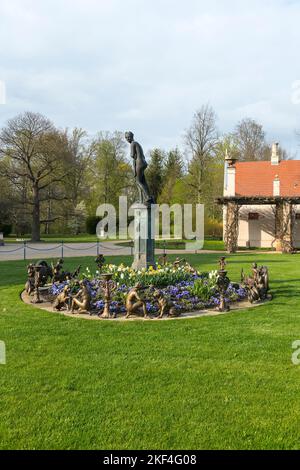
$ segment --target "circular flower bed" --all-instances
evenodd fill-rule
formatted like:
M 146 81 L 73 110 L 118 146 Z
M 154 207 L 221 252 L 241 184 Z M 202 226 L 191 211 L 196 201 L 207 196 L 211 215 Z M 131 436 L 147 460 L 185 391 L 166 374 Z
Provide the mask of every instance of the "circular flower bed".
M 122 264 L 118 266 L 110 264 L 103 267 L 102 273 L 110 273 L 116 286 L 112 293 L 112 300 L 110 304 L 110 313 L 115 314 L 126 314 L 125 303 L 126 297 L 131 288 L 139 283 L 146 287 L 142 295 L 146 301 L 147 312 L 154 315 L 158 313 L 158 304 L 154 294 L 158 288 L 164 298 L 170 300 L 179 312 L 188 312 L 210 308 L 216 308 L 220 303 L 220 294 L 217 286 L 218 272 L 214 271 L 207 273 L 198 273 L 186 265 L 175 267 L 170 264 L 163 266 L 136 271 Z M 91 314 L 99 315 L 104 307 L 103 291 L 100 285 L 102 274 L 98 271 L 93 275 L 87 267 L 85 272 L 79 276 L 78 280 L 67 281 L 53 284 L 50 288 L 50 294 L 55 298 L 67 284 L 70 288 L 71 295 L 75 295 L 79 288 L 79 281 L 83 279 L 91 297 L 92 307 Z M 227 303 L 237 302 L 245 299 L 247 295 L 245 290 L 238 284 L 230 283 L 225 295 Z

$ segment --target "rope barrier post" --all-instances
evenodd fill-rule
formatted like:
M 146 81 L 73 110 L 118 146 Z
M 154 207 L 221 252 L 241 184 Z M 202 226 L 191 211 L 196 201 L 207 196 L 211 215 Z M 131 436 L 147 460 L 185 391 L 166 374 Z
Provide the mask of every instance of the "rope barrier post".
M 61 258 L 64 259 L 64 242 L 62 239 L 61 246 Z
M 131 246 L 131 256 L 133 256 L 134 245 L 134 241 L 132 239 Z
M 97 258 L 99 255 L 99 240 L 97 240 L 97 246 L 96 244 L 97 252 Z
M 26 241 L 24 241 L 23 244 L 23 259 L 26 260 Z
M 163 254 L 165 257 L 166 253 L 166 242 L 164 239 L 163 250 Z

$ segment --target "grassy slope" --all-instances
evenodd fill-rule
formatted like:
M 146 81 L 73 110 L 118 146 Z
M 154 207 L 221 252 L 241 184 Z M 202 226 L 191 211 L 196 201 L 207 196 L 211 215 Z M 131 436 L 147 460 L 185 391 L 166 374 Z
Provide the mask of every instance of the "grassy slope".
M 271 255 L 237 255 L 230 258 L 228 269 L 232 279 L 238 280 L 241 267 L 247 268 L 256 259 L 269 265 L 273 289 L 277 295 L 272 303 L 257 308 L 216 317 L 164 322 L 132 322 L 122 323 L 89 321 L 66 318 L 60 315 L 43 312 L 20 302 L 19 293 L 24 277 L 24 262 L 0 262 L 0 339 L 7 343 L 7 366 L 0 365 L 0 448 L 89 448 L 121 448 L 125 449 L 152 448 L 299 448 L 300 403 L 299 398 L 299 368 L 291 364 L 292 342 L 300 337 L 299 299 L 300 281 L 300 265 L 298 256 Z M 205 270 L 216 267 L 217 255 L 189 255 L 190 260 Z M 78 259 L 68 260 L 68 265 L 77 266 Z M 83 261 L 92 265 L 92 257 Z

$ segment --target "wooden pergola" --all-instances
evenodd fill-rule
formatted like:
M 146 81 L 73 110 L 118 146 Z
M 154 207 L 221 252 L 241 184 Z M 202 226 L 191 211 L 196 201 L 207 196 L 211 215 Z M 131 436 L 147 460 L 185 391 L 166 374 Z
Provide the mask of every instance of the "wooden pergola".
M 240 208 L 245 205 L 249 206 L 254 205 L 270 205 L 275 207 L 275 239 L 280 243 L 282 253 L 295 253 L 294 239 L 295 211 L 293 206 L 300 205 L 300 197 L 290 197 L 276 196 L 272 197 L 258 196 L 225 196 L 227 197 L 218 198 L 217 203 L 226 207 L 225 234 L 225 241 L 228 253 L 235 253 L 238 248 L 239 214 Z

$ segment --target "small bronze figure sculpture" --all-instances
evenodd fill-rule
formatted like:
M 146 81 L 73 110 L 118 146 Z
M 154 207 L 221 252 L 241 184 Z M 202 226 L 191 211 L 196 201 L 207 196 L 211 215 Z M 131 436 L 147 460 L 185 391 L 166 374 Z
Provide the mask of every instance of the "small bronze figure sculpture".
M 253 263 L 252 267 L 253 277 L 253 278 L 256 282 L 256 283 L 260 285 L 262 289 L 264 289 L 266 293 L 269 291 L 269 276 L 268 269 L 266 266 L 262 266 L 258 267 L 257 263 Z
M 167 260 L 167 255 L 165 252 L 163 255 L 158 258 L 158 264 L 164 266 L 166 265 L 168 261 Z
M 68 303 L 70 298 L 69 293 L 70 293 L 70 289 L 68 285 L 66 286 L 65 286 L 63 290 L 56 298 L 53 304 L 53 308 L 58 311 L 59 311 L 64 308 L 68 307 Z
M 186 262 L 185 265 L 185 269 L 192 274 L 198 274 L 198 271 L 188 262 Z
M 107 318 L 106 319 L 111 317 L 110 310 L 110 305 L 112 298 L 112 293 L 117 287 L 117 286 L 116 282 L 112 279 L 112 274 L 110 273 L 105 273 L 101 275 L 102 279 L 100 282 L 100 287 L 102 290 L 104 294 L 104 308 L 103 312 L 99 316 L 99 317 L 103 318 Z M 117 314 L 115 314 L 111 316 L 115 319 L 116 315 Z
M 105 256 L 104 258 L 103 254 L 99 254 L 95 260 L 95 262 L 97 266 L 99 271 L 101 272 L 103 267 L 105 264 Z
M 225 257 L 221 257 L 219 261 L 219 264 L 220 268 L 218 271 L 218 275 L 216 281 L 218 291 L 220 295 L 220 301 L 219 305 L 216 309 L 220 312 L 225 312 L 230 311 L 230 307 L 227 302 L 226 299 L 226 293 L 228 288 L 230 284 L 230 280 L 225 269 L 226 265 Z
M 76 278 L 79 274 L 81 269 L 81 265 L 79 265 L 73 273 L 68 271 L 62 271 L 62 269 L 64 261 L 61 258 L 56 264 L 54 267 L 52 262 L 52 281 L 53 283 L 58 282 L 62 282 Z
M 53 277 L 52 278 L 52 282 L 56 282 L 61 281 L 61 272 L 63 267 L 64 261 L 62 258 L 61 259 L 60 258 L 54 266 L 52 262 L 51 264 L 52 268 L 52 273 Z
M 161 318 L 160 319 L 165 315 L 167 315 L 167 317 L 176 317 L 180 316 L 180 312 L 175 306 L 173 302 L 168 298 L 166 298 L 160 290 L 156 290 L 154 293 L 154 298 L 157 300 L 159 308 L 159 313 L 158 318 Z
M 181 260 L 178 256 L 175 261 L 173 263 L 173 267 L 176 269 L 182 264 L 186 262 L 186 261 L 183 257 Z
M 139 315 L 143 314 L 146 319 L 148 316 L 145 299 L 143 297 L 142 293 L 145 288 L 139 283 L 137 283 L 129 292 L 126 299 L 126 313 L 127 311 L 125 318 L 128 318 L 129 316 L 134 314 Z
M 77 294 L 73 297 L 71 307 L 71 313 L 76 313 L 73 311 L 77 310 L 78 313 L 85 314 L 89 314 L 90 309 L 91 305 L 91 297 L 87 287 L 84 281 L 80 281 L 79 286 L 80 284 L 80 289 Z
M 65 272 L 61 273 L 64 275 L 62 281 L 68 280 L 72 280 L 77 278 L 79 274 L 81 269 L 81 265 L 79 265 L 75 270 L 73 273 L 67 272 Z
M 133 160 L 134 172 L 134 176 L 136 180 L 138 186 L 140 199 L 140 203 L 150 204 L 154 204 L 154 199 L 150 192 L 144 173 L 148 165 L 147 164 L 142 147 L 139 143 L 134 140 L 134 135 L 131 131 L 125 132 L 125 137 L 129 144 L 131 149 L 130 153 Z
M 44 286 L 48 281 L 49 277 L 51 279 L 53 275 L 52 267 L 48 265 L 48 264 L 45 260 L 41 260 L 36 263 L 36 267 L 37 266 L 41 267 L 39 269 L 40 275 L 39 273 L 40 281 L 40 286 Z
M 246 289 L 249 302 L 252 303 L 267 300 L 271 300 L 272 296 L 269 292 L 269 275 L 267 266 L 262 266 L 258 267 L 256 263 L 253 263 L 252 268 L 252 276 L 245 277 L 243 269 L 241 275 L 242 286 Z
M 34 276 L 34 296 L 32 302 L 36 304 L 44 302 L 42 301 L 40 297 L 40 292 L 39 290 L 44 281 L 43 277 L 44 269 L 43 271 L 44 266 L 42 265 L 35 265 L 34 268 L 35 273 Z
M 222 256 L 219 261 L 219 267 L 220 267 L 219 269 L 223 271 L 224 271 L 227 264 L 226 261 L 226 257 Z
M 33 293 L 35 285 L 35 268 L 33 263 L 31 263 L 27 266 L 27 270 L 28 278 L 25 285 L 25 290 L 28 295 L 30 295 Z

